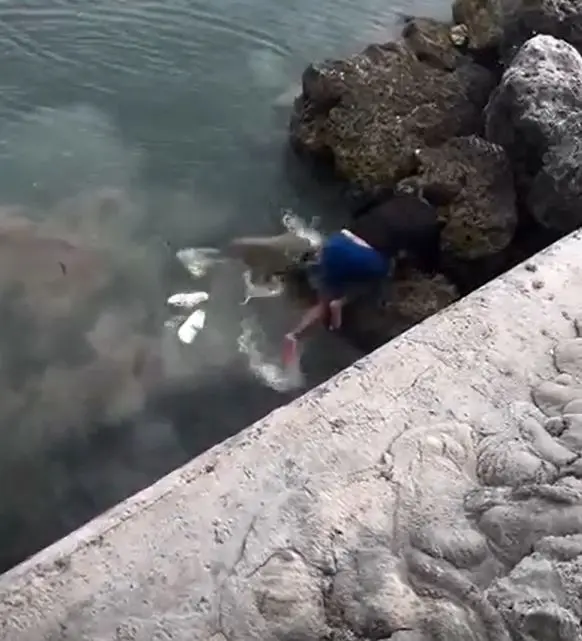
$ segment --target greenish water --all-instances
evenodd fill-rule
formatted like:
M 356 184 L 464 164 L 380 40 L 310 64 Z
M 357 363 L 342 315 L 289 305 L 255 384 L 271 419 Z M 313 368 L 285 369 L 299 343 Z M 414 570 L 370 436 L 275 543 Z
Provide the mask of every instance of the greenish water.
M 173 250 L 186 246 L 219 246 L 234 235 L 275 232 L 280 209 L 290 207 L 303 218 L 334 216 L 335 196 L 317 189 L 304 170 L 294 164 L 285 147 L 289 106 L 303 67 L 311 60 L 349 53 L 372 41 L 390 39 L 400 14 L 448 15 L 449 6 L 410 2 L 400 6 L 380 0 L 289 0 L 283 4 L 262 0 L 171 0 L 154 2 L 134 0 L 0 1 L 0 203 L 34 206 L 33 219 L 69 229 L 72 202 L 80 237 L 98 236 L 122 265 L 115 287 L 119 299 L 131 299 L 152 327 L 163 324 L 165 297 L 193 284 L 173 263 Z M 20 412 L 0 411 L 0 543 L 0 570 L 47 544 L 306 389 L 282 395 L 261 384 L 236 353 L 236 342 L 240 334 L 235 276 L 224 274 L 215 284 L 204 346 L 179 355 L 185 375 L 178 386 L 164 380 L 166 392 L 153 408 L 143 408 L 121 421 L 93 417 L 91 390 L 63 379 L 63 388 L 28 394 Z M 41 368 L 54 383 L 50 360 L 83 359 L 75 350 L 74 318 L 61 333 L 44 323 L 42 312 L 35 319 L 36 333 L 54 339 L 48 362 L 32 365 L 37 349 L 29 340 L 27 321 L 10 314 L 10 299 L 0 299 L 4 323 L 0 349 L 3 385 L 19 389 Z M 349 363 L 357 354 L 329 336 L 310 344 L 306 358 L 307 388 Z M 290 321 L 290 310 L 277 300 L 259 302 L 254 311 L 276 340 Z M 107 224 L 98 219 L 92 193 L 103 188 L 115 188 L 124 201 Z M 100 310 L 76 308 L 72 312 L 87 321 Z M 131 263 L 132 276 L 125 278 L 122 266 Z M 63 415 L 70 421 L 63 438 Z

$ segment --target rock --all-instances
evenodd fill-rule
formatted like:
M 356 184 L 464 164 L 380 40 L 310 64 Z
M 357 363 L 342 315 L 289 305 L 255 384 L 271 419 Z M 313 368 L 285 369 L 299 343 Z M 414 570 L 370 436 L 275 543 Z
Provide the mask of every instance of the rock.
M 374 349 L 410 328 L 414 325 L 449 305 L 458 298 L 458 291 L 445 277 L 439 274 L 433 277 L 426 276 L 404 264 L 396 273 L 392 283 L 388 282 L 385 288 L 386 294 L 382 304 L 376 299 L 364 299 L 352 306 L 347 306 L 345 314 L 345 334 L 352 342 L 364 349 Z
M 464 47 L 468 42 L 469 36 L 469 32 L 467 27 L 463 24 L 458 24 L 452 26 L 449 31 L 450 38 L 452 43 L 457 47 Z
M 452 9 L 454 22 L 460 25 L 464 25 L 467 31 L 467 44 L 469 52 L 478 53 L 484 53 L 496 50 L 501 40 L 502 30 L 502 21 L 501 0 L 455 0 Z
M 525 638 L 542 641 L 551 639 L 557 641 L 574 641 L 582 636 L 582 627 L 579 619 L 582 608 L 580 573 L 582 569 L 582 559 L 579 555 L 576 559 L 561 562 L 548 558 L 543 554 L 537 552 L 522 560 L 511 572 L 508 576 L 494 582 L 488 592 L 489 598 L 502 614 L 514 638 Z
M 368 47 L 364 52 L 343 60 L 329 61 L 308 67 L 303 76 L 303 93 L 296 102 L 290 125 L 290 141 L 297 151 L 333 162 L 338 174 L 352 184 L 367 190 L 379 186 L 392 186 L 401 179 L 413 173 L 416 167 L 415 150 L 430 145 L 436 146 L 455 136 L 468 135 L 480 131 L 482 124 L 482 110 L 494 85 L 493 75 L 485 69 L 465 61 L 452 71 L 445 71 L 420 61 L 406 45 L 399 43 Z
M 524 43 L 538 34 L 549 35 L 569 43 L 582 53 L 582 2 L 578 0 L 516 0 L 512 2 L 505 2 L 504 9 L 500 45 L 502 59 L 508 64 Z
M 462 59 L 462 55 L 451 38 L 450 26 L 437 20 L 422 18 L 409 18 L 406 23 L 402 33 L 403 39 L 419 60 L 440 69 L 453 70 L 458 66 Z
M 503 148 L 475 136 L 452 138 L 439 148 L 421 150 L 417 155 L 419 165 L 418 176 L 403 182 L 411 183 L 426 189 L 449 194 L 450 200 L 446 205 L 439 208 L 439 215 L 446 224 L 442 232 L 443 248 L 464 259 L 472 259 L 497 253 L 507 248 L 513 238 L 517 224 L 517 214 L 511 166 Z
M 551 36 L 539 35 L 528 41 L 521 49 L 505 72 L 486 109 L 486 137 L 505 148 L 514 166 L 518 191 L 522 193 L 529 211 L 543 226 L 561 232 L 573 231 L 582 223 L 582 210 L 579 206 L 579 195 L 582 190 L 582 148 L 578 142 L 582 133 L 582 58 L 572 46 Z

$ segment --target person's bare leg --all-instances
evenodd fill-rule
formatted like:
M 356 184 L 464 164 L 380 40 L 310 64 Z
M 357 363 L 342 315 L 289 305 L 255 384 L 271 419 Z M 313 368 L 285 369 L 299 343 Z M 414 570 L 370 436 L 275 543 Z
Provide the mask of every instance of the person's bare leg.
M 291 337 L 297 339 L 308 329 L 314 324 L 323 318 L 326 310 L 326 301 L 320 301 L 306 311 L 295 328 L 287 334 L 287 337 Z
M 321 301 L 306 311 L 298 324 L 292 331 L 285 335 L 283 345 L 283 361 L 288 364 L 296 358 L 297 343 L 300 336 L 310 327 L 322 318 L 325 313 L 326 305 L 325 301 Z

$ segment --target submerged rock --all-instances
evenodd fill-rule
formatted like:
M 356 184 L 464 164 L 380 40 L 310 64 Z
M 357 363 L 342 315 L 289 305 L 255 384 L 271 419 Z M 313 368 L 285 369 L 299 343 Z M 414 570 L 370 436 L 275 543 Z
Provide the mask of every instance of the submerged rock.
M 364 190 L 380 185 L 392 186 L 401 179 L 413 173 L 416 167 L 415 149 L 442 144 L 449 138 L 479 132 L 482 127 L 482 110 L 494 85 L 493 75 L 485 69 L 465 60 L 452 71 L 437 68 L 419 60 L 410 48 L 402 43 L 369 46 L 364 52 L 343 60 L 329 61 L 308 67 L 303 76 L 303 92 L 295 104 L 290 126 L 291 141 L 295 150 L 332 161 L 338 174 Z M 434 60 L 438 48 L 436 44 L 431 55 Z
M 502 251 L 512 242 L 517 223 L 516 199 L 510 163 L 502 147 L 488 142 L 476 136 L 470 136 L 452 139 L 439 148 L 422 150 L 417 156 L 419 163 L 418 177 L 404 181 L 434 192 L 447 193 L 450 201 L 439 208 L 439 215 L 446 224 L 441 235 L 443 248 L 464 259 L 478 258 Z
M 551 35 L 572 44 L 578 51 L 582 53 L 582 0 L 515 0 L 505 3 L 502 24 L 501 53 L 504 60 L 507 64 L 526 41 L 539 34 L 544 35 Z
M 582 210 L 579 203 L 582 192 L 582 147 L 579 142 L 582 131 L 582 58 L 574 47 L 551 36 L 539 35 L 526 42 L 505 72 L 486 109 L 486 134 L 488 139 L 503 146 L 511 159 L 515 170 L 517 185 L 531 213 L 544 227 L 563 232 L 571 231 L 582 225 Z

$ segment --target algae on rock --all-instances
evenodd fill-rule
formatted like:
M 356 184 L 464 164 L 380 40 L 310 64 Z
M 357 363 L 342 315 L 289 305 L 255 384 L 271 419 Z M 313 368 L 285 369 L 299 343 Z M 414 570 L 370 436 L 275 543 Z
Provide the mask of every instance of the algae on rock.
M 379 305 L 377 300 L 362 300 L 346 309 L 345 318 L 345 334 L 355 344 L 366 350 L 374 349 L 439 311 L 458 299 L 459 295 L 457 288 L 443 275 L 428 276 L 405 265 L 398 269 L 393 281 L 386 283 L 386 296 L 383 305 Z
M 369 46 L 364 52 L 339 61 L 329 61 L 309 67 L 303 75 L 303 93 L 296 102 L 290 125 L 291 142 L 298 151 L 331 159 L 339 175 L 364 190 L 379 186 L 391 186 L 415 171 L 415 151 L 420 147 L 440 145 L 450 138 L 479 132 L 482 126 L 482 111 L 494 86 L 494 76 L 484 68 L 465 60 L 452 71 L 446 71 L 420 61 L 404 43 Z
M 517 224 L 516 198 L 511 167 L 503 148 L 475 136 L 470 136 L 451 139 L 439 148 L 425 149 L 416 154 L 419 164 L 418 175 L 403 182 L 428 189 L 438 189 L 441 193 L 446 190 L 450 195 L 450 202 L 439 208 L 439 213 L 446 225 L 442 233 L 443 248 L 464 259 L 474 259 L 500 252 L 507 248 L 513 239 Z

